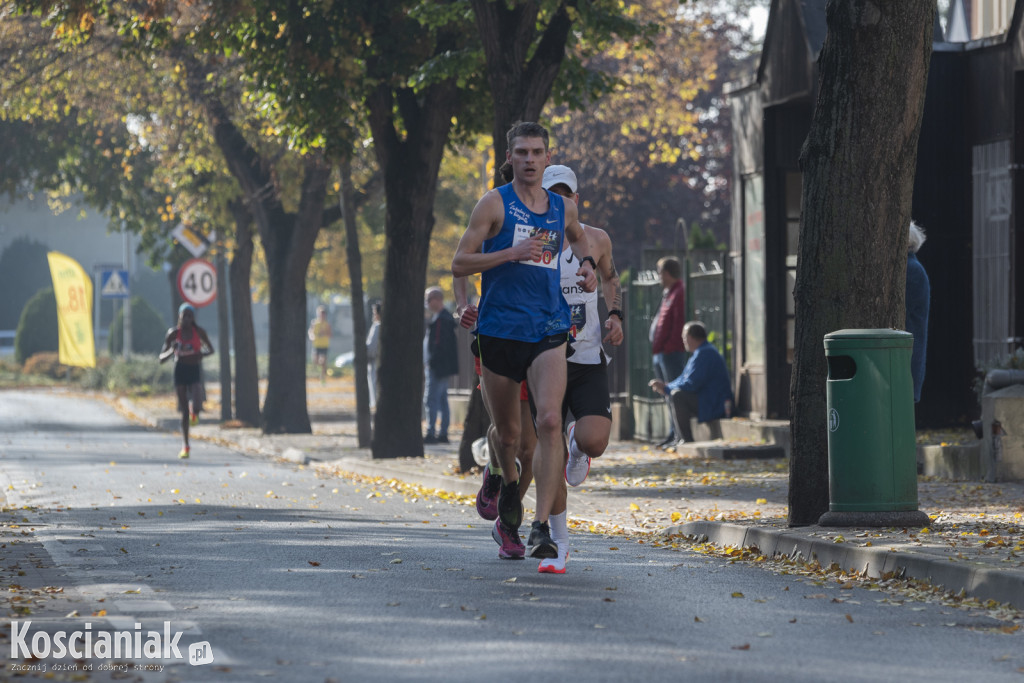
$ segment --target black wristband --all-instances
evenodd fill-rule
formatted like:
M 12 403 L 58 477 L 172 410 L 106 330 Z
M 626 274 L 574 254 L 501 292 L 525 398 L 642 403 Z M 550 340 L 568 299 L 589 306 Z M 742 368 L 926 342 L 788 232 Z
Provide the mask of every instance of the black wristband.
M 623 312 L 619 309 L 612 309 L 607 312 L 607 317 L 614 315 L 618 317 L 620 321 L 620 323 L 624 321 Z
M 593 269 L 596 273 L 596 263 L 592 257 L 588 255 L 579 260 L 581 265 L 585 262 L 589 261 Z

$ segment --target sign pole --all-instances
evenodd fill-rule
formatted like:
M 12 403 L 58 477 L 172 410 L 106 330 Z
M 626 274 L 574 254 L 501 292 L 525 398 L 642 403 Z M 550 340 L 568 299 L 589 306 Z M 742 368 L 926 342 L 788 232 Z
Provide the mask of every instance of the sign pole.
M 94 349 L 100 349 L 99 337 L 100 331 L 100 308 L 102 303 L 101 290 L 101 272 L 94 268 L 94 301 L 93 314 L 94 322 L 93 326 L 94 344 Z
M 123 299 L 123 358 L 128 359 L 132 350 L 131 301 L 130 296 Z M 126 227 L 123 226 L 123 251 L 124 269 L 128 272 L 130 278 L 130 237 Z

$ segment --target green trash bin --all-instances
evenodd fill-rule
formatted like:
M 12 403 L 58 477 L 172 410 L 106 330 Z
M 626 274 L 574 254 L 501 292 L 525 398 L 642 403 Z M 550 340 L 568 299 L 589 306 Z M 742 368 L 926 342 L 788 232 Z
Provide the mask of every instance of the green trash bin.
M 830 510 L 818 522 L 823 525 L 867 525 L 928 524 L 927 516 L 918 511 L 916 445 L 912 376 L 910 366 L 913 338 L 910 333 L 891 329 L 848 329 L 830 333 L 823 338 L 828 367 L 827 401 Z

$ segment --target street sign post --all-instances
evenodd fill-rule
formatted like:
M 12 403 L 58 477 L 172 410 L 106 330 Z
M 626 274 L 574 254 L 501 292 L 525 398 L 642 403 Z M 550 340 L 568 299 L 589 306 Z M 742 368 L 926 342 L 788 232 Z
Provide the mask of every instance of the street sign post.
M 196 258 L 186 261 L 180 268 L 177 279 L 178 290 L 184 300 L 196 307 L 204 307 L 210 304 L 217 298 L 217 286 L 216 269 L 209 261 Z

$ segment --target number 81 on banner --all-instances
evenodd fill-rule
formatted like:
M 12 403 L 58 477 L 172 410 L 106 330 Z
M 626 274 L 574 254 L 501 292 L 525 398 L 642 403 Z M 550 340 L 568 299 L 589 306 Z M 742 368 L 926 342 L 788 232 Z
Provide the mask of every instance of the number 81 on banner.
M 216 300 L 217 288 L 216 268 L 210 262 L 202 259 L 190 259 L 183 264 L 178 272 L 177 283 L 178 291 L 184 300 L 196 307 L 204 307 Z

